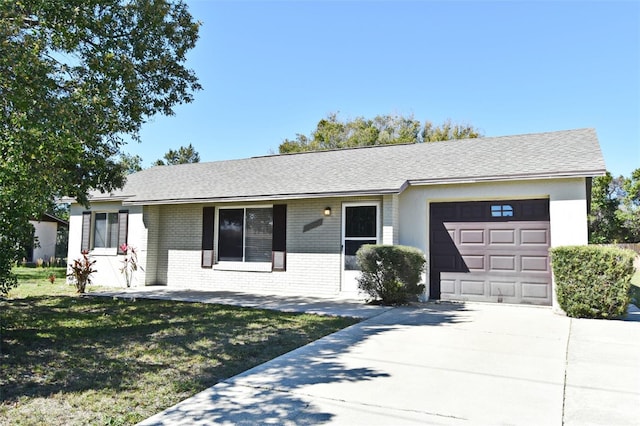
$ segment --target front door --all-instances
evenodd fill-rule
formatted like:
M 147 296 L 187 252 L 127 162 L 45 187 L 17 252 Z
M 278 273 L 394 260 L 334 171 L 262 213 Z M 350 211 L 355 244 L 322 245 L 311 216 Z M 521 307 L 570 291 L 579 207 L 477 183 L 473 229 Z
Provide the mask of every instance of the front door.
M 378 203 L 345 203 L 343 206 L 342 218 L 343 216 L 343 228 L 342 257 L 343 273 L 341 291 L 356 295 L 358 291 L 358 286 L 357 279 L 360 273 L 356 258 L 356 253 L 361 246 L 365 244 L 378 244 L 379 240 L 380 216 Z

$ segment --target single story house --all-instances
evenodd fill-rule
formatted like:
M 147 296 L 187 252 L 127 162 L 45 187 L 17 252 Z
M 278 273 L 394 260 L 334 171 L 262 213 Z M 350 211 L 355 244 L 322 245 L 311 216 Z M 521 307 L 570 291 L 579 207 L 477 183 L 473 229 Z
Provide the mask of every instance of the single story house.
M 58 232 L 60 228 L 68 228 L 68 222 L 50 214 L 45 213 L 41 215 L 38 220 L 31 220 L 30 222 L 34 228 L 34 238 L 33 245 L 26 248 L 26 262 L 36 262 L 41 259 L 45 262 L 50 262 L 51 259 L 56 257 L 58 241 Z
M 133 286 L 164 285 L 170 287 L 329 297 L 356 295 L 358 270 L 354 255 L 361 245 L 371 243 L 409 245 L 423 250 L 427 258 L 424 298 L 552 305 L 554 296 L 548 251 L 551 246 L 588 244 L 587 225 L 591 178 L 606 173 L 596 133 L 592 128 L 544 133 L 402 145 L 394 145 L 257 157 L 237 160 L 155 167 L 130 175 L 124 189 L 110 194 L 93 194 L 90 209 L 74 203 L 71 207 L 69 259 L 77 258 L 86 249 L 97 260 L 95 282 L 102 285 L 125 285 L 120 269 L 124 255 L 118 247 L 125 242 L 137 250 L 140 269 L 135 274 Z

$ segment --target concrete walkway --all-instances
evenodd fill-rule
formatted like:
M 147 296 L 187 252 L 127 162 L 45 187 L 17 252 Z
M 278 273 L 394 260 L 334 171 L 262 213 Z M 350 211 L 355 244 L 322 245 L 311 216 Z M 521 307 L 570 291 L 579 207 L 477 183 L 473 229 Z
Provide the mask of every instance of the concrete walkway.
M 149 286 L 91 293 L 89 295 L 96 296 L 127 298 L 141 298 L 218 304 L 274 310 L 285 312 L 304 312 L 322 315 L 345 316 L 359 318 L 369 318 L 392 309 L 390 307 L 367 305 L 361 300 L 345 298 L 326 298 L 299 296 L 288 296 L 264 295 L 225 291 L 185 290 L 168 288 L 164 286 Z
M 443 304 L 394 309 L 369 307 L 367 320 L 284 355 L 222 382 L 173 407 L 144 421 L 143 425 L 270 424 L 416 425 L 421 424 L 450 425 L 637 425 L 640 420 L 640 323 L 632 321 L 576 320 L 554 314 L 549 308 L 487 304 Z

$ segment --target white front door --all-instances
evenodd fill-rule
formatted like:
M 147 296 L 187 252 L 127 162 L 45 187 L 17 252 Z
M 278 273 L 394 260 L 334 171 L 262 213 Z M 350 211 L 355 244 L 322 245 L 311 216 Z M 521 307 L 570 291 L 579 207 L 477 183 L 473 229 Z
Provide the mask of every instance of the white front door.
M 358 289 L 357 279 L 360 273 L 356 258 L 356 252 L 363 244 L 379 244 L 380 214 L 379 215 L 380 203 L 347 203 L 343 204 L 342 219 L 343 217 L 342 230 L 342 266 L 343 270 L 341 291 L 357 295 Z

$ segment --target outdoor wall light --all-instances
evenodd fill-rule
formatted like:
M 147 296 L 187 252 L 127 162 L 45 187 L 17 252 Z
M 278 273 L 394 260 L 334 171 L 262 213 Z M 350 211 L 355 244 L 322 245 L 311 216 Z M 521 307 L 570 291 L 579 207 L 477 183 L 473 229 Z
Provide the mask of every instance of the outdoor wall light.
M 324 212 L 324 216 L 330 216 L 331 214 L 331 208 L 329 207 L 325 207 Z

